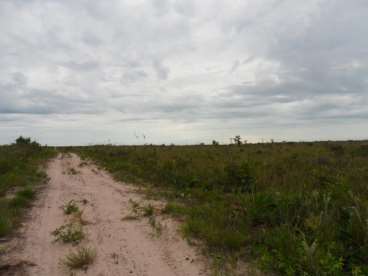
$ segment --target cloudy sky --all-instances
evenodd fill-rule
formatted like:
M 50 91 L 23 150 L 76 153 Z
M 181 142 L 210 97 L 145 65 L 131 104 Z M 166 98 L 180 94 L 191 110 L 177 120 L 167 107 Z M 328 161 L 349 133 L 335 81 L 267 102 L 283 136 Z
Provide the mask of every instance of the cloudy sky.
M 42 143 L 53 145 L 104 143 L 188 143 L 209 142 L 213 139 L 228 143 L 229 137 L 239 134 L 250 142 L 265 139 L 288 140 L 349 139 L 368 138 L 368 0 L 362 0 L 146 0 L 119 0 L 101 1 L 79 0 L 0 0 L 0 143 L 8 143 L 21 134 L 34 137 Z

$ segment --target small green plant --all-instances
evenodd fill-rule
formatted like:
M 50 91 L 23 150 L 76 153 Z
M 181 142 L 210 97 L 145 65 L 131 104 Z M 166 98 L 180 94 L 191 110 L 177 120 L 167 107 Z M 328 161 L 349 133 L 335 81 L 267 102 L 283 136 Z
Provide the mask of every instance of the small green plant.
M 148 217 L 150 217 L 154 215 L 154 209 L 152 205 L 150 204 L 148 205 L 143 207 L 143 216 Z
M 129 203 L 131 204 L 133 211 L 135 211 L 139 209 L 140 208 L 139 203 L 131 199 L 129 199 Z
M 84 247 L 82 247 L 73 252 L 68 253 L 60 262 L 70 270 L 87 270 L 90 265 L 94 262 L 96 256 L 96 252 L 95 249 Z
M 156 235 L 159 236 L 162 234 L 162 229 L 163 231 L 162 227 L 163 228 L 161 223 L 155 219 L 157 218 L 153 215 L 149 217 L 149 222 L 152 227 L 154 230 Z
M 70 200 L 68 203 L 63 206 L 64 213 L 67 215 L 71 215 L 70 214 L 79 212 L 79 208 L 74 200 Z
M 78 223 L 71 223 L 64 225 L 56 229 L 51 233 L 55 238 L 54 242 L 61 241 L 67 243 L 78 244 L 85 236 L 84 231 L 83 233 L 82 226 Z

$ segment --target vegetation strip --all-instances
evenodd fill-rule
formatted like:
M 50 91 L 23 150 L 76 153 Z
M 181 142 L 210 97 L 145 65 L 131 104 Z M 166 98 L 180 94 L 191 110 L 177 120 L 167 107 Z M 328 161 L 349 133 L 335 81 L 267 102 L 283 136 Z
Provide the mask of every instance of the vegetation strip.
M 157 196 L 159 192 L 170 201 L 165 212 L 181 217 L 184 221 L 184 233 L 190 238 L 203 240 L 211 253 L 226 259 L 230 257 L 237 260 L 255 260 L 261 269 L 284 275 L 368 275 L 368 185 L 368 142 L 320 142 L 318 143 L 280 143 L 222 146 L 101 146 L 74 148 L 80 155 L 94 160 L 114 174 L 120 180 L 151 183 Z
M 55 237 L 54 241 L 56 242 L 60 241 L 64 243 L 69 243 L 73 245 L 78 245 L 85 238 L 85 234 L 83 231 L 83 226 L 87 223 L 82 217 L 83 211 L 79 207 L 76 200 L 70 200 L 62 207 L 64 215 L 69 216 L 68 219 L 69 222 L 61 226 L 54 230 L 51 234 Z M 93 263 L 96 256 L 96 250 L 91 248 L 80 246 L 77 250 L 69 252 L 65 257 L 61 258 L 60 263 L 70 271 L 79 269 L 82 270 L 87 270 L 89 266 Z M 88 202 L 85 200 L 80 201 L 84 204 Z
M 20 222 L 20 218 L 24 209 L 30 205 L 31 201 L 35 198 L 37 185 L 43 182 L 47 181 L 47 176 L 40 168 L 46 161 L 55 155 L 55 151 L 50 148 L 42 147 L 37 143 L 32 141 L 28 138 L 19 137 L 14 145 L 6 146 L 0 146 L 0 238 L 10 234 Z

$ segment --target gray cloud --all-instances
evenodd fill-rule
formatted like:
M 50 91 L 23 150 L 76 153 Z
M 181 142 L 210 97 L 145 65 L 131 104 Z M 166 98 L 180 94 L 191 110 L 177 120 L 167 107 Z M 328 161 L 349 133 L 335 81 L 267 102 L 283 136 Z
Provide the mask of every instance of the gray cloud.
M 294 139 L 335 139 L 367 137 L 368 101 L 368 31 L 367 27 L 368 1 L 313 0 L 309 1 L 282 0 L 212 1 L 177 0 L 153 1 L 95 1 L 18 0 L 0 2 L 0 63 L 0 133 L 10 132 L 0 137 L 0 142 L 7 142 L 18 134 L 33 135 L 47 143 L 72 144 L 104 141 L 110 139 L 120 142 L 135 143 L 134 135 L 129 135 L 140 129 L 151 135 L 151 142 L 197 142 L 213 138 L 225 141 L 235 132 L 255 141 L 261 138 Z M 76 135 L 64 136 L 69 130 Z
M 162 80 L 166 80 L 168 78 L 169 74 L 170 71 L 168 67 L 165 66 L 162 62 L 155 60 L 153 63 L 153 67 L 156 72 L 158 78 Z

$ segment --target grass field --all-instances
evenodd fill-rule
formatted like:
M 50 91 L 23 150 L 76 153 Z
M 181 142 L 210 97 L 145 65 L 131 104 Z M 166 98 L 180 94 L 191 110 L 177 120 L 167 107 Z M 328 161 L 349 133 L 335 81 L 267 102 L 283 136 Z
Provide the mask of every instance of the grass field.
M 39 168 L 56 152 L 48 148 L 42 147 L 40 145 L 25 138 L 19 138 L 15 144 L 7 146 L 0 146 L 0 237 L 3 237 L 11 233 L 17 225 L 24 209 L 29 205 L 36 195 L 36 186 L 46 180 L 46 174 Z
M 165 211 L 184 220 L 183 230 L 187 237 L 204 240 L 209 252 L 219 258 L 227 256 L 245 261 L 254 260 L 262 270 L 275 272 L 281 275 L 368 275 L 368 142 L 319 142 L 317 143 L 282 143 L 212 146 L 98 146 L 77 148 L 73 149 L 83 156 L 94 160 L 114 174 L 118 179 L 152 184 L 156 193 L 166 197 L 169 202 Z

